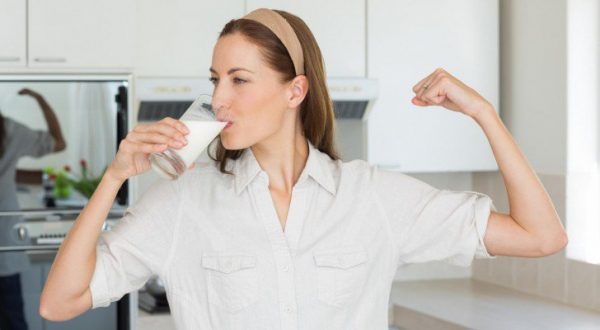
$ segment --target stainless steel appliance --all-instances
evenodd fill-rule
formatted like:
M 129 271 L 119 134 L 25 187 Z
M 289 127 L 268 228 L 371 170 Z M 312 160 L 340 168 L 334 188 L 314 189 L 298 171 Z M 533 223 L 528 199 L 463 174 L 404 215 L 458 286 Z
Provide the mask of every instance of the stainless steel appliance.
M 70 321 L 57 323 L 44 320 L 38 315 L 39 297 L 57 250 L 74 221 L 87 201 L 105 167 L 113 158 L 119 142 L 129 130 L 131 102 L 130 90 L 132 79 L 130 75 L 6 75 L 0 76 L 0 109 L 2 129 L 0 136 L 0 222 L 0 301 L 5 313 L 0 313 L 0 328 L 57 329 L 131 329 L 133 321 L 131 317 L 134 303 L 129 294 L 108 307 L 89 311 Z M 108 230 L 122 215 L 131 200 L 132 192 L 128 181 L 122 187 L 103 229 Z

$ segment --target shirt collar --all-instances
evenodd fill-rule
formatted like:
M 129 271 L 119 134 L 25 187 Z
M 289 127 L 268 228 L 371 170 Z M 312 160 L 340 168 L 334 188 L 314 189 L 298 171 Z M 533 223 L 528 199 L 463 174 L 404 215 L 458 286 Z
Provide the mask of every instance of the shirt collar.
M 315 148 L 312 143 L 308 140 L 308 158 L 304 169 L 301 174 L 297 184 L 301 184 L 307 177 L 311 177 L 320 185 L 329 192 L 334 195 L 336 194 L 336 188 L 330 163 L 331 159 L 328 155 Z M 238 195 L 262 172 L 266 178 L 267 174 L 262 169 L 258 163 L 251 149 L 247 148 L 235 162 L 233 169 L 234 177 L 235 190 Z

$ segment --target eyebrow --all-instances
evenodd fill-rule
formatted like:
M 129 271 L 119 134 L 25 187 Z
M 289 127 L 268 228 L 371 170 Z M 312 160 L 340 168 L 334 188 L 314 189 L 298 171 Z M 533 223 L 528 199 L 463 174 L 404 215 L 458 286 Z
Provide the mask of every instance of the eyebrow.
M 238 71 L 246 71 L 250 73 L 254 73 L 254 72 L 247 69 L 238 67 L 234 67 L 227 71 L 227 74 L 230 75 Z M 218 74 L 212 67 L 208 69 L 210 70 L 209 71 L 213 73 Z

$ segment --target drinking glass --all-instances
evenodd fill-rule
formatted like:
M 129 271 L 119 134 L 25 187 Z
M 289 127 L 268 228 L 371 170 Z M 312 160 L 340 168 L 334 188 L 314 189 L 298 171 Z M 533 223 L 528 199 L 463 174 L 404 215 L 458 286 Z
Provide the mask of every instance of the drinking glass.
M 167 179 L 174 180 L 181 176 L 190 165 L 199 157 L 202 152 L 210 143 L 223 129 L 226 125 L 228 121 L 218 121 L 212 107 L 212 99 L 210 95 L 200 95 L 183 114 L 180 119 L 184 123 L 190 132 L 186 136 L 187 144 L 180 149 L 168 148 L 164 151 L 151 154 L 150 157 L 151 167 L 161 176 Z

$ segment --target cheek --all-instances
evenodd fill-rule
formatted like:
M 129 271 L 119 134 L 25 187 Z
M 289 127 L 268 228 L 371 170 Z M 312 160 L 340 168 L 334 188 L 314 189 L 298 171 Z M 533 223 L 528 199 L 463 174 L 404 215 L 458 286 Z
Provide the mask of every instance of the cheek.
M 269 132 L 281 125 L 283 118 L 284 110 L 286 105 L 283 103 L 281 91 L 273 88 L 272 86 L 268 87 L 253 86 L 244 90 L 244 93 L 240 93 L 239 98 L 236 99 L 234 108 L 237 115 L 236 117 L 234 113 L 234 122 L 239 122 L 240 129 L 250 133 L 246 130 L 251 130 L 261 132 L 265 131 Z
M 278 131 L 282 125 L 282 111 L 274 108 L 267 108 L 263 107 L 250 109 L 240 115 L 231 127 L 221 133 L 221 139 L 224 146 L 227 149 L 237 150 L 249 147 L 259 142 Z
M 247 86 L 240 90 L 235 96 L 232 105 L 232 116 L 234 124 L 230 129 L 222 132 L 221 137 L 223 145 L 228 149 L 239 149 L 248 147 L 262 140 L 280 129 L 284 119 L 284 112 L 286 108 L 283 91 L 277 86 L 270 86 L 258 85 Z

